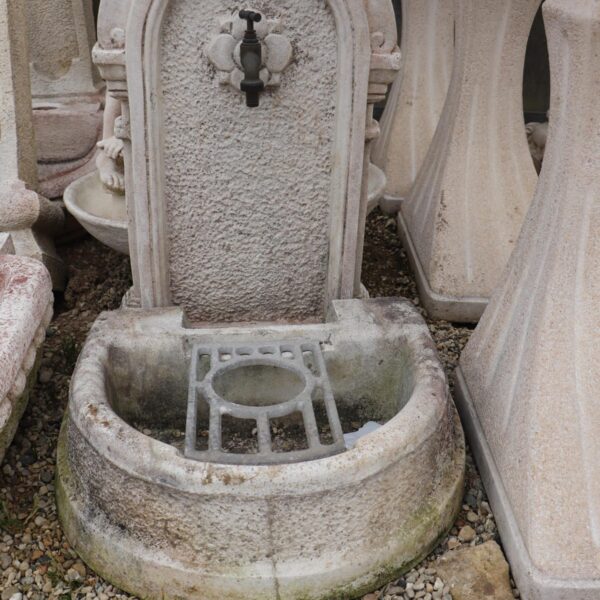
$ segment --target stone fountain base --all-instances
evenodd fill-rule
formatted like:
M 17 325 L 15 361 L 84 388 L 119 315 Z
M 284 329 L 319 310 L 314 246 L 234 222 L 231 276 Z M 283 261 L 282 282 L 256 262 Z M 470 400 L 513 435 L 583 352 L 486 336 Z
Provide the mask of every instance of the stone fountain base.
M 461 502 L 464 472 L 464 440 L 439 359 L 424 321 L 407 302 L 392 300 L 334 301 L 327 324 L 240 326 L 224 328 L 186 329 L 181 310 L 123 310 L 101 315 L 87 341 L 73 376 L 69 409 L 62 430 L 58 453 L 57 493 L 60 516 L 68 539 L 86 562 L 111 582 L 143 598 L 238 600 L 355 598 L 400 574 L 427 555 L 452 524 Z M 288 339 L 320 345 L 339 416 L 386 424 L 358 441 L 354 448 L 319 460 L 267 465 L 226 464 L 189 459 L 175 447 L 152 438 L 133 427 L 185 429 L 188 392 L 188 370 L 193 347 L 218 343 L 230 348 L 251 341 L 274 345 Z

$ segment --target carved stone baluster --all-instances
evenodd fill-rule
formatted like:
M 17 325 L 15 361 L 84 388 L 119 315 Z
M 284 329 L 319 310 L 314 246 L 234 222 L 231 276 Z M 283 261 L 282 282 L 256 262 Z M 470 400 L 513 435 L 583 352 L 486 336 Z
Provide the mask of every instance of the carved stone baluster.
M 509 266 L 478 327 L 463 353 L 458 372 L 459 406 L 492 503 L 504 545 L 523 598 L 589 600 L 600 597 L 600 269 L 600 62 L 600 4 L 595 0 L 549 0 L 543 5 L 553 80 L 548 141 L 540 183 Z
M 362 258 L 364 247 L 364 235 L 367 213 L 371 207 L 369 201 L 370 191 L 369 180 L 376 175 L 371 164 L 371 154 L 372 144 L 380 136 L 380 126 L 373 116 L 374 103 L 384 100 L 388 90 L 388 86 L 392 83 L 400 68 L 401 62 L 400 50 L 397 44 L 397 34 L 395 16 L 391 0 L 365 0 L 368 17 L 372 52 L 370 69 L 366 126 L 366 141 L 363 165 L 363 184 L 361 209 L 358 222 L 357 243 L 357 257 L 355 263 L 354 295 L 358 297 L 366 294 L 361 282 L 361 274 Z
M 385 192 L 388 197 L 403 198 L 408 195 L 427 152 L 441 115 L 451 76 L 454 47 L 454 27 L 453 0 L 402 0 L 402 70 L 391 89 L 381 123 L 381 136 L 373 147 L 372 162 L 384 171 L 387 181 Z
M 402 203 L 399 215 L 400 232 L 414 269 L 424 305 L 432 316 L 457 321 L 478 321 L 483 311 L 513 248 L 538 179 L 529 154 L 523 121 L 522 82 L 526 42 L 540 0 L 455 0 L 456 40 L 453 73 L 445 106 L 428 154 L 409 197 Z
M 5 234 L 2 244 L 5 250 L 9 249 L 17 254 L 40 259 L 50 271 L 55 289 L 63 289 L 65 276 L 64 265 L 56 253 L 50 234 L 57 232 L 62 227 L 64 219 L 62 209 L 36 193 L 37 181 L 36 154 L 32 121 L 31 98 L 28 63 L 28 49 L 24 8 L 21 0 L 0 0 L 0 232 L 10 234 L 10 243 Z

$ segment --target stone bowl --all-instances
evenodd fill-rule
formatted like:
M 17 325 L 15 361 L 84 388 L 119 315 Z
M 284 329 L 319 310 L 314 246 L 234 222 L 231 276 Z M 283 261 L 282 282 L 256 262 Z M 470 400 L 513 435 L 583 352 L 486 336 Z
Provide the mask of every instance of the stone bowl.
M 123 254 L 129 254 L 127 213 L 125 196 L 111 192 L 102 185 L 97 171 L 80 178 L 67 187 L 64 194 L 64 200 L 66 208 L 91 235 L 102 243 Z
M 69 542 L 91 567 L 116 585 L 142 598 L 205 600 L 320 600 L 358 597 L 407 571 L 429 553 L 454 522 L 462 499 L 465 453 L 463 435 L 436 350 L 425 323 L 408 302 L 387 299 L 334 301 L 326 324 L 253 325 L 188 329 L 180 309 L 143 310 L 125 309 L 101 315 L 85 345 L 72 378 L 70 402 L 61 433 L 58 452 L 57 497 L 60 517 Z M 374 420 L 384 425 L 359 440 L 353 448 L 328 457 L 299 462 L 263 465 L 223 464 L 186 458 L 180 449 L 149 435 L 155 428 L 185 430 L 191 349 L 197 345 L 274 344 L 291 341 L 320 344 L 340 417 L 349 414 L 362 422 Z

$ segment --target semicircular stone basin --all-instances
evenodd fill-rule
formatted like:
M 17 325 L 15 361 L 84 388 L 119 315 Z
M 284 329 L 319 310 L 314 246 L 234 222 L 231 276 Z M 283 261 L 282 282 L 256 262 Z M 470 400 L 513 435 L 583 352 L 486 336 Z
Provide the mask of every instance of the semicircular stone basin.
M 461 502 L 464 473 L 464 439 L 432 339 L 423 320 L 408 303 L 392 300 L 334 301 L 329 322 L 320 324 L 237 326 L 187 330 L 181 310 L 121 310 L 101 316 L 86 343 L 72 380 L 70 403 L 61 434 L 58 455 L 57 493 L 59 512 L 67 537 L 84 560 L 111 582 L 143 598 L 210 600 L 314 600 L 356 598 L 407 570 L 429 553 L 452 525 Z M 319 345 L 344 431 L 349 432 L 372 420 L 383 426 L 360 439 L 352 449 L 312 461 L 267 465 L 223 464 L 186 458 L 182 450 L 190 385 L 191 350 L 205 344 L 276 344 L 291 340 Z M 290 401 L 306 384 L 293 372 L 268 373 L 263 366 L 233 368 L 214 386 L 226 400 L 253 405 L 257 396 L 267 402 Z M 199 430 L 208 426 L 199 414 Z
M 75 181 L 67 187 L 64 193 L 64 200 L 66 208 L 91 235 L 107 246 L 123 254 L 129 254 L 127 213 L 125 196 L 111 192 L 101 183 L 97 170 Z

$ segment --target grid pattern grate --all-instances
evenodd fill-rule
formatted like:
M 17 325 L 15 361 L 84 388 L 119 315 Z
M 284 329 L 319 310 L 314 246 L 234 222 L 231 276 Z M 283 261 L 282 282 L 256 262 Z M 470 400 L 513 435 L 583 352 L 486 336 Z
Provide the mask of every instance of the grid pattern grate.
M 342 428 L 323 357 L 319 343 L 303 341 L 288 341 L 266 344 L 214 345 L 197 344 L 193 346 L 190 370 L 188 406 L 184 455 L 189 458 L 208 462 L 258 465 L 297 462 L 316 459 L 339 453 L 345 450 Z M 303 389 L 291 399 L 285 399 L 286 390 L 281 390 L 282 401 L 264 405 L 258 397 L 255 405 L 233 402 L 222 397 L 215 391 L 215 382 L 224 380 L 237 369 L 244 367 L 262 367 L 282 369 L 292 373 L 295 379 L 303 382 Z M 286 452 L 274 452 L 271 434 L 271 420 L 288 416 L 300 412 L 307 448 Z M 235 419 L 254 421 L 258 445 L 257 452 L 244 454 L 228 452 L 223 447 L 223 416 Z M 322 443 L 317 424 L 315 405 L 322 402 L 333 442 L 329 444 Z M 203 412 L 208 418 L 208 448 L 198 449 L 198 427 L 199 415 Z M 281 379 L 276 378 L 268 396 L 278 395 L 277 380 L 281 383 Z M 246 384 L 251 387 L 253 381 Z

